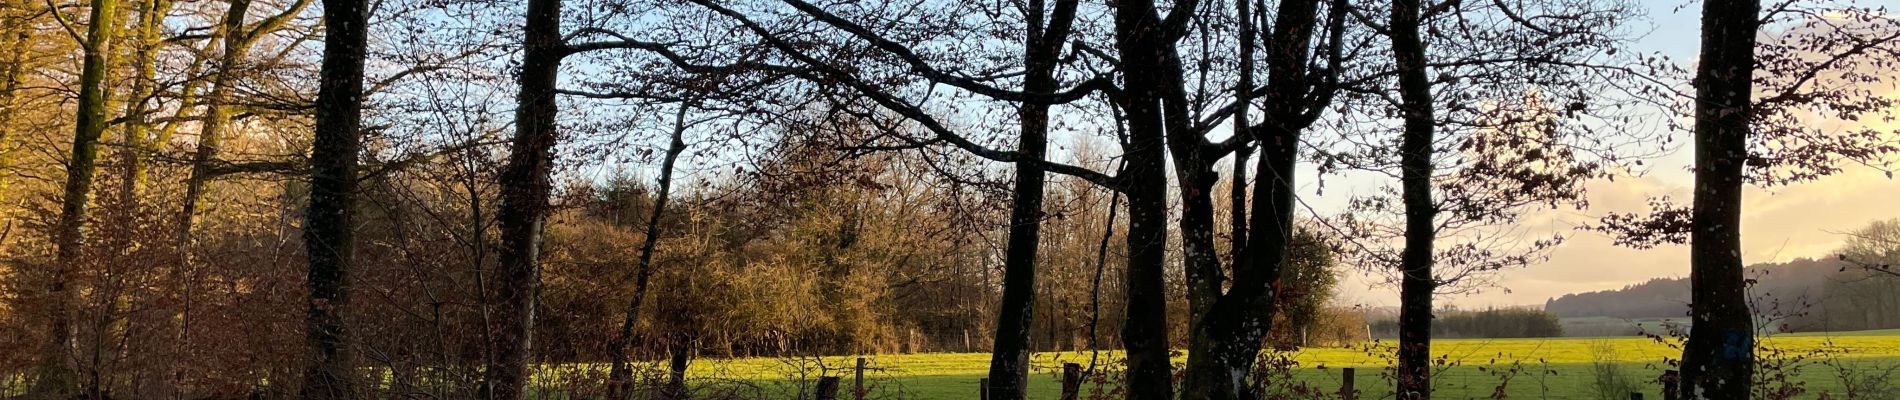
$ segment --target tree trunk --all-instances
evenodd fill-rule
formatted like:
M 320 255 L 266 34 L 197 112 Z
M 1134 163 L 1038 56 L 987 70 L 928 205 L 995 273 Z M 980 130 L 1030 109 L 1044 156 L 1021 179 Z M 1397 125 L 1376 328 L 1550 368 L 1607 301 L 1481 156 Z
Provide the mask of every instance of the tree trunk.
M 538 261 L 543 230 L 549 207 L 554 147 L 556 143 L 556 87 L 559 69 L 565 50 L 560 34 L 561 0 L 530 0 L 525 15 L 524 56 L 520 72 L 516 128 L 509 159 L 501 174 L 502 204 L 497 216 L 501 243 L 498 271 L 501 282 L 496 298 L 501 304 L 496 319 L 500 324 L 496 337 L 496 360 L 487 370 L 486 382 L 492 400 L 517 400 L 525 398 L 531 355 L 535 301 L 540 282 Z
M 1397 68 L 1404 128 L 1400 146 L 1402 198 L 1405 209 L 1405 246 L 1401 256 L 1401 297 L 1397 378 L 1397 398 L 1401 400 L 1429 399 L 1431 395 L 1430 374 L 1430 349 L 1433 294 L 1437 286 L 1433 272 L 1433 242 L 1437 235 L 1435 222 L 1437 212 L 1432 193 L 1432 164 L 1435 111 L 1425 63 L 1426 51 L 1420 35 L 1420 0 L 1394 0 L 1389 28 Z
M 1025 395 L 1031 349 L 1030 337 L 1035 318 L 1036 269 L 1046 175 L 1041 168 L 1019 161 L 1016 165 L 1009 233 L 1004 264 L 1003 284 L 989 370 L 988 391 L 994 400 L 1021 400 Z M 1024 60 L 1026 67 L 1024 91 L 1031 94 L 1053 93 L 1058 85 L 1054 71 L 1074 17 L 1077 0 L 1059 0 L 1048 26 L 1044 26 L 1044 0 L 1032 0 L 1028 2 Z M 1046 156 L 1050 105 L 1037 102 L 1024 102 L 1021 106 L 1019 121 L 1021 129 L 1017 151 L 1024 159 L 1043 160 Z
M 117 0 L 92 0 L 82 68 L 74 136 L 62 198 L 62 208 L 54 234 L 56 257 L 48 289 L 50 333 L 42 351 L 37 380 L 32 391 L 35 398 L 61 398 L 71 396 L 77 388 L 77 377 L 74 371 L 74 327 L 72 317 L 79 293 L 74 287 L 84 243 L 82 228 L 87 218 L 89 199 L 96 170 L 97 143 L 107 125 L 106 92 L 107 88 L 106 75 L 111 66 L 112 44 L 117 25 Z
M 1164 107 L 1162 83 L 1149 73 L 1164 65 L 1174 46 L 1150 2 L 1125 1 L 1117 4 L 1115 18 L 1117 46 L 1123 64 L 1125 88 L 1117 100 L 1125 110 L 1128 136 L 1124 149 L 1125 169 L 1118 174 L 1128 197 L 1129 227 L 1126 238 L 1128 255 L 1124 279 L 1125 301 L 1125 320 L 1121 333 L 1127 366 L 1125 383 L 1129 399 L 1170 399 L 1173 395 L 1167 326 L 1167 295 L 1165 287 L 1165 259 L 1168 218 Z
M 1203 158 L 1203 138 L 1183 133 L 1170 137 L 1169 144 L 1175 159 L 1177 179 L 1180 183 L 1183 211 L 1179 224 L 1186 254 L 1185 268 L 1189 303 L 1189 361 L 1181 396 L 1183 400 L 1238 399 L 1244 375 L 1231 374 L 1232 354 L 1223 354 L 1215 345 L 1224 341 L 1215 337 L 1238 332 L 1213 332 L 1204 328 L 1208 311 L 1222 298 L 1225 276 L 1213 250 L 1212 188 L 1218 179 L 1212 169 L 1212 160 Z M 1250 140 L 1248 110 L 1252 107 L 1250 94 L 1253 84 L 1254 28 L 1250 1 L 1236 1 L 1235 7 L 1239 30 L 1239 81 L 1235 89 L 1237 109 L 1233 118 L 1234 133 L 1241 140 Z M 1233 260 L 1236 270 L 1240 268 L 1246 233 L 1244 179 L 1245 152 L 1236 155 L 1230 198 Z
M 1209 298 L 1201 319 L 1191 326 L 1190 348 L 1183 393 L 1183 399 L 1236 399 L 1249 397 L 1244 392 L 1264 335 L 1271 330 L 1274 310 L 1273 303 L 1292 230 L 1295 195 L 1294 180 L 1300 136 L 1307 123 L 1302 116 L 1314 105 L 1307 94 L 1316 87 L 1308 81 L 1309 47 L 1317 26 L 1318 0 L 1282 0 L 1276 13 L 1275 28 L 1266 45 L 1268 54 L 1276 55 L 1268 60 L 1268 88 L 1264 99 L 1265 123 L 1245 129 L 1260 148 L 1261 159 L 1256 167 L 1256 180 L 1248 223 L 1233 222 L 1238 232 L 1245 231 L 1244 253 L 1237 253 L 1231 286 L 1225 294 L 1218 292 L 1220 281 L 1211 282 L 1212 288 L 1203 290 Z M 1243 195 L 1236 195 L 1236 205 L 1245 202 Z M 1236 173 L 1236 189 L 1243 186 Z
M 151 124 L 147 119 L 149 100 L 155 92 L 154 84 L 157 53 L 163 44 L 161 35 L 164 21 L 173 4 L 170 0 L 140 0 L 138 8 L 140 19 L 137 29 L 137 48 L 134 52 L 134 75 L 131 79 L 132 91 L 126 102 L 125 113 L 126 123 L 119 153 L 125 177 L 121 183 L 121 195 L 127 204 L 137 200 L 146 179 L 146 170 L 143 151 L 146 147 Z
M 1178 224 L 1181 236 L 1189 306 L 1188 323 L 1192 330 L 1189 337 L 1189 372 L 1183 386 L 1183 399 L 1232 398 L 1238 395 L 1239 381 L 1244 375 L 1230 375 L 1226 367 L 1238 357 L 1253 359 L 1251 354 L 1231 354 L 1215 347 L 1219 343 L 1246 339 L 1232 336 L 1241 332 L 1225 331 L 1206 331 L 1210 318 L 1231 319 L 1227 316 L 1209 315 L 1222 296 L 1226 277 L 1215 249 L 1213 203 L 1212 190 L 1219 178 L 1213 169 L 1213 157 L 1205 155 L 1202 135 L 1188 132 L 1170 133 L 1169 144 L 1180 189 L 1181 214 Z
M 0 31 L 0 43 L 4 43 L 6 57 L 5 67 L 0 69 L 0 174 L 4 174 L 13 163 L 6 144 L 16 135 L 14 119 L 21 105 L 19 93 L 24 89 L 25 75 L 28 69 L 25 65 L 32 38 L 32 30 L 20 23 L 9 23 L 5 30 Z M 9 1 L 8 6 L 20 11 L 26 10 L 27 3 L 23 1 Z M 4 199 L 5 190 L 9 183 L 6 176 L 0 175 L 0 199 Z M 17 17 L 13 15 L 3 15 L 7 17 Z
M 661 167 L 654 206 L 648 218 L 643 243 L 639 254 L 634 294 L 626 312 L 626 316 L 612 345 L 608 394 L 610 399 L 622 399 L 631 395 L 631 367 L 626 357 L 634 337 L 634 329 L 638 322 L 641 309 L 653 271 L 652 259 L 656 249 L 658 239 L 663 232 L 660 223 L 670 199 L 670 192 L 677 159 L 686 148 L 683 138 L 687 111 L 691 108 L 689 104 L 681 104 L 675 119 L 675 125 Z
M 1710 0 L 1703 3 L 1703 33 L 1695 83 L 1697 95 L 1694 126 L 1695 168 L 1691 245 L 1691 315 L 1693 327 L 1682 357 L 1683 397 L 1691 399 L 1735 399 L 1747 397 L 1754 367 L 1753 319 L 1747 303 L 1741 246 L 1740 221 L 1743 180 L 1753 97 L 1754 49 L 1758 28 L 1759 0 Z
M 690 336 L 680 335 L 673 340 L 669 347 L 668 380 L 665 389 L 665 399 L 674 400 L 682 400 L 690 398 L 690 392 L 685 383 L 685 378 L 691 357 L 694 341 Z
M 1246 264 L 1246 248 L 1248 237 L 1248 200 L 1247 165 L 1253 152 L 1250 114 L 1253 98 L 1252 93 L 1255 82 L 1255 62 L 1257 31 L 1252 1 L 1235 1 L 1238 42 L 1238 61 L 1237 70 L 1238 80 L 1234 90 L 1236 104 L 1240 105 L 1234 112 L 1232 119 L 1233 136 L 1247 144 L 1235 150 L 1230 181 L 1229 205 L 1230 245 L 1230 267 L 1237 270 Z
M 311 159 L 310 203 L 307 210 L 304 236 L 309 260 L 308 283 L 310 291 L 306 329 L 307 357 L 300 397 L 306 399 L 347 399 L 355 397 L 355 372 L 348 349 L 350 336 L 341 314 L 348 307 L 350 291 L 349 273 L 353 262 L 354 238 L 352 228 L 359 151 L 361 147 L 361 111 L 369 8 L 365 0 L 324 0 L 326 34 L 315 118 L 315 137 Z
M 1167 211 L 1164 144 L 1157 129 L 1151 134 L 1131 134 L 1130 149 L 1125 156 L 1129 161 L 1129 168 L 1123 171 L 1126 177 L 1130 222 L 1126 239 L 1129 253 L 1124 280 L 1126 295 L 1125 320 L 1121 335 L 1126 354 L 1127 374 L 1126 383 L 1130 399 L 1166 399 L 1172 397 L 1171 372 L 1167 334 L 1165 270 Z
M 205 113 L 198 137 L 179 217 L 179 224 L 176 233 L 177 242 L 183 245 L 189 242 L 198 207 L 207 183 L 211 176 L 210 163 L 217 155 L 230 117 L 225 103 L 236 65 L 241 59 L 247 44 L 244 39 L 247 35 L 241 30 L 250 5 L 250 0 L 233 0 L 222 22 L 225 35 L 223 48 L 216 72 L 211 78 L 211 86 L 204 98 Z

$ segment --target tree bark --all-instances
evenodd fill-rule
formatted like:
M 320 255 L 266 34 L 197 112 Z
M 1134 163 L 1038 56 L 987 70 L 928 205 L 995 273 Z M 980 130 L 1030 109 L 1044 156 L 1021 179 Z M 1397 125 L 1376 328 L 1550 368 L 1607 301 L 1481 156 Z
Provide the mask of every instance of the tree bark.
M 635 334 L 634 329 L 638 322 L 642 305 L 654 270 L 652 261 L 662 229 L 660 223 L 669 202 L 673 176 L 678 157 L 686 148 L 683 136 L 689 104 L 681 104 L 677 113 L 669 144 L 662 162 L 654 205 L 647 221 L 645 236 L 639 254 L 634 294 L 627 309 L 625 318 L 612 345 L 608 394 L 610 399 L 622 399 L 631 395 L 631 366 L 628 361 L 627 355 Z
M 1748 305 L 1741 253 L 1740 215 L 1753 88 L 1755 42 L 1758 29 L 1759 0 L 1710 0 L 1703 2 L 1701 59 L 1697 67 L 1694 133 L 1695 147 L 1695 187 L 1691 225 L 1691 306 L 1692 330 L 1682 357 L 1683 397 L 1691 399 L 1730 399 L 1747 398 L 1754 368 L 1754 322 Z
M 690 398 L 690 392 L 685 383 L 685 378 L 691 357 L 694 341 L 689 335 L 677 335 L 669 346 L 668 379 L 666 385 L 664 398 L 670 400 L 682 400 Z
M 1178 224 L 1181 237 L 1189 305 L 1188 326 L 1193 327 L 1189 337 L 1190 371 L 1183 385 L 1183 399 L 1230 398 L 1238 397 L 1239 382 L 1244 376 L 1230 375 L 1226 366 L 1241 357 L 1252 360 L 1252 354 L 1231 354 L 1215 348 L 1215 343 L 1246 339 L 1216 337 L 1241 333 L 1228 331 L 1214 332 L 1201 329 L 1209 318 L 1229 318 L 1209 314 L 1222 296 L 1226 277 L 1215 249 L 1213 203 L 1212 191 L 1219 178 L 1212 168 L 1218 157 L 1203 152 L 1205 141 L 1199 133 L 1171 131 L 1168 139 L 1177 181 L 1180 187 L 1181 215 Z M 1169 71 L 1156 73 L 1179 73 L 1179 68 Z
M 556 87 L 560 65 L 565 52 L 560 32 L 561 0 L 530 0 L 525 15 L 524 57 L 518 79 L 520 88 L 516 113 L 516 129 L 508 162 L 501 174 L 502 204 L 497 216 L 501 243 L 498 271 L 501 282 L 496 298 L 500 305 L 496 319 L 499 323 L 495 363 L 487 368 L 486 381 L 491 400 L 517 400 L 525 398 L 531 355 L 535 301 L 540 283 L 539 262 L 541 239 L 550 201 L 553 149 L 557 140 Z
M 361 111 L 369 8 L 366 0 L 324 0 L 326 34 L 315 118 L 315 137 L 311 159 L 311 192 L 306 217 L 304 237 L 309 260 L 308 283 L 310 291 L 306 329 L 307 356 L 300 399 L 347 399 L 356 397 L 355 373 L 348 347 L 351 340 L 341 313 L 348 307 L 350 292 L 349 273 L 352 267 L 354 252 L 353 219 L 358 160 L 361 144 Z
M 117 25 L 117 0 L 92 0 L 88 32 L 83 48 L 84 53 L 76 115 L 75 131 L 62 198 L 62 206 L 54 234 L 56 257 L 47 293 L 51 303 L 49 319 L 51 332 L 42 350 L 38 374 L 30 398 L 64 398 L 75 394 L 78 385 L 75 369 L 73 309 L 76 305 L 78 293 L 74 286 L 85 241 L 82 230 L 87 218 L 89 201 L 97 165 L 98 141 L 107 125 L 107 89 L 106 76 L 111 65 L 112 45 Z
M 1165 277 L 1166 227 L 1168 223 L 1166 143 L 1167 129 L 1164 112 L 1165 84 L 1155 76 L 1172 56 L 1175 40 L 1150 1 L 1124 1 L 1116 3 L 1115 32 L 1124 74 L 1125 88 L 1117 100 L 1126 112 L 1128 140 L 1123 151 L 1127 166 L 1120 174 L 1128 198 L 1129 228 L 1126 236 L 1128 256 L 1124 279 L 1125 299 L 1125 320 L 1121 334 L 1127 365 L 1125 382 L 1128 399 L 1168 399 L 1173 397 L 1167 328 Z M 1174 13 L 1192 13 L 1191 7 L 1174 9 Z
M 1266 44 L 1268 59 L 1268 86 L 1263 102 L 1264 122 L 1237 133 L 1249 136 L 1260 149 L 1251 206 L 1235 223 L 1237 238 L 1245 234 L 1244 253 L 1237 253 L 1228 291 L 1221 294 L 1217 260 L 1207 262 L 1215 277 L 1190 295 L 1198 293 L 1202 317 L 1192 323 L 1183 399 L 1247 399 L 1248 379 L 1265 335 L 1271 328 L 1274 310 L 1272 306 L 1292 231 L 1295 195 L 1294 180 L 1301 133 L 1311 122 L 1304 116 L 1325 103 L 1309 95 L 1319 87 L 1309 80 L 1310 45 L 1318 24 L 1318 0 L 1286 0 L 1279 3 L 1273 31 Z M 1186 224 L 1192 203 L 1184 192 L 1183 237 L 1189 229 L 1212 231 L 1211 212 L 1205 227 L 1191 227 Z M 1244 204 L 1245 194 L 1236 194 L 1235 205 Z M 1211 191 L 1212 179 L 1208 180 L 1200 191 Z M 1245 187 L 1236 172 L 1236 189 Z M 1242 111 L 1235 123 L 1247 124 Z
M 1125 321 L 1121 334 L 1127 365 L 1126 383 L 1130 399 L 1167 399 L 1172 397 L 1171 372 L 1167 334 L 1165 270 L 1167 211 L 1164 144 L 1159 131 L 1146 134 L 1132 133 L 1141 129 L 1131 129 L 1131 142 L 1126 157 L 1130 166 L 1125 170 L 1130 220 L 1126 239 L 1129 253 L 1124 280 L 1126 294 Z
M 1235 355 L 1216 350 L 1216 344 L 1224 341 L 1214 336 L 1231 335 L 1239 332 L 1214 332 L 1204 329 L 1208 312 L 1221 298 L 1226 277 L 1214 252 L 1212 190 L 1218 179 L 1212 168 L 1217 155 L 1204 157 L 1206 141 L 1197 134 L 1181 132 L 1170 135 L 1169 146 L 1175 160 L 1176 178 L 1180 183 L 1183 208 L 1179 225 L 1184 244 L 1186 277 L 1189 305 L 1189 359 L 1181 396 L 1183 400 L 1234 399 L 1239 397 L 1245 374 L 1234 375 L 1229 367 Z M 1242 140 L 1250 140 L 1248 113 L 1251 103 L 1254 44 L 1251 1 L 1235 1 L 1236 18 L 1239 22 L 1239 82 L 1235 91 L 1238 107 L 1233 116 L 1234 133 Z M 1244 169 L 1242 156 L 1236 155 L 1236 174 L 1230 199 L 1234 216 L 1229 222 L 1235 239 L 1232 252 L 1238 270 L 1246 234 L 1244 180 L 1240 176 Z
M 1247 144 L 1235 150 L 1229 191 L 1230 264 L 1233 269 L 1238 269 L 1247 264 L 1246 257 L 1246 248 L 1248 237 L 1248 200 L 1247 165 L 1253 152 L 1252 142 L 1254 138 L 1249 117 L 1253 99 L 1252 93 L 1255 82 L 1255 60 L 1257 36 L 1257 28 L 1255 24 L 1255 11 L 1250 0 L 1235 1 L 1238 42 L 1237 83 L 1234 89 L 1235 101 L 1239 106 L 1234 112 L 1232 119 L 1233 136 Z
M 165 16 L 169 13 L 173 3 L 169 0 L 140 0 L 138 8 L 140 19 L 137 29 L 137 43 L 139 47 L 133 52 L 135 76 L 131 79 L 132 91 L 126 103 L 125 112 L 126 123 L 120 147 L 118 151 L 125 177 L 121 183 L 121 195 L 127 204 L 137 200 L 146 180 L 147 169 L 144 163 L 144 151 L 152 125 L 147 120 L 147 106 L 155 91 L 154 84 L 157 52 L 163 45 L 161 35 Z
M 5 30 L 0 31 L 0 43 L 4 43 L 3 49 L 7 50 L 5 68 L 0 68 L 0 171 L 8 170 L 13 163 L 7 144 L 16 134 L 14 120 L 21 105 L 19 93 L 23 90 L 25 74 L 28 69 L 26 65 L 27 53 L 30 49 L 32 30 L 21 23 L 9 23 Z M 0 175 L 0 199 L 4 199 L 4 193 L 10 182 Z M 14 1 L 7 4 L 17 10 L 24 11 L 27 5 L 26 1 Z M 10 18 L 25 16 L 4 15 Z
M 1020 400 L 1025 396 L 1034 317 L 1037 252 L 1039 245 L 1045 182 L 1045 172 L 1032 163 L 1015 163 L 1015 176 L 1008 242 L 1005 252 L 1003 285 L 989 371 L 988 392 L 993 400 Z M 1058 84 L 1054 75 L 1061 49 L 1066 41 L 1075 14 L 1076 0 L 1059 0 L 1045 29 L 1043 0 L 1032 0 L 1028 2 L 1024 60 L 1026 68 L 1023 91 L 1032 95 L 1054 93 Z M 1046 159 L 1050 105 L 1038 102 L 1023 102 L 1021 106 L 1019 121 L 1021 129 L 1017 152 L 1022 157 L 1039 161 Z
M 1420 35 L 1421 0 L 1394 0 L 1389 27 L 1398 74 L 1403 122 L 1403 132 L 1400 146 L 1401 194 L 1405 210 L 1405 246 L 1401 256 L 1401 297 L 1397 378 L 1397 398 L 1401 400 L 1430 399 L 1430 349 L 1433 294 L 1437 284 L 1433 271 L 1433 241 L 1437 237 L 1436 222 L 1437 211 L 1432 192 L 1434 124 L 1435 111 L 1425 63 L 1426 51 Z
M 250 0 L 233 0 L 223 19 L 224 43 L 216 73 L 211 76 L 210 89 L 203 98 L 205 111 L 192 160 L 192 167 L 186 183 L 186 193 L 183 199 L 178 219 L 179 223 L 175 234 L 177 242 L 182 245 L 189 242 L 198 207 L 206 185 L 211 175 L 210 161 L 215 158 L 221 145 L 225 129 L 231 120 L 225 103 L 235 66 L 241 59 L 248 44 L 244 42 L 245 34 L 242 27 L 250 5 Z

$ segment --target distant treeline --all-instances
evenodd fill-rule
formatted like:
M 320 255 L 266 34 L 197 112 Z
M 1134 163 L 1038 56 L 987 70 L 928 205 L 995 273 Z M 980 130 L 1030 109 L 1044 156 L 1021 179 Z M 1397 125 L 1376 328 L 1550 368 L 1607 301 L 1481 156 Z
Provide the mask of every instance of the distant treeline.
M 1518 338 L 1561 337 L 1565 333 L 1557 315 L 1541 310 L 1526 308 L 1497 308 L 1477 311 L 1443 310 L 1437 312 L 1432 327 L 1433 338 Z M 1392 319 L 1383 319 L 1371 323 L 1372 335 L 1379 338 L 1392 338 L 1398 336 L 1397 321 Z
M 1784 263 L 1762 263 L 1748 267 L 1746 275 L 1755 282 L 1750 289 L 1751 306 L 1761 321 L 1774 321 L 1763 329 L 1787 331 L 1840 331 L 1900 328 L 1900 280 L 1881 272 L 1866 269 L 1849 260 L 1828 259 L 1799 259 Z M 1685 278 L 1660 278 L 1614 290 L 1571 294 L 1548 300 L 1544 310 L 1563 318 L 1603 317 L 1623 319 L 1685 318 L 1688 310 L 1689 284 Z

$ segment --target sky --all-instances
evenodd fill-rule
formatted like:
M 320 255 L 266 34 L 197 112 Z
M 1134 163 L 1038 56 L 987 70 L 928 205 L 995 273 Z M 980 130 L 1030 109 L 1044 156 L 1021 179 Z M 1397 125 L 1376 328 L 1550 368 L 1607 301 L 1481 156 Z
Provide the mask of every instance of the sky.
M 1521 219 L 1525 231 L 1540 234 L 1557 231 L 1568 231 L 1566 241 L 1551 252 L 1546 262 L 1497 274 L 1494 285 L 1475 294 L 1441 296 L 1438 302 L 1468 309 L 1498 306 L 1542 305 L 1546 299 L 1569 293 L 1616 289 L 1656 278 L 1672 278 L 1688 276 L 1689 248 L 1685 245 L 1667 245 L 1645 250 L 1615 246 L 1606 234 L 1568 230 L 1611 212 L 1638 212 L 1648 210 L 1648 198 L 1667 195 L 1685 206 L 1691 197 L 1692 182 L 1686 168 L 1692 160 L 1685 133 L 1677 139 L 1680 148 L 1657 160 L 1641 175 L 1588 183 L 1589 210 L 1565 209 L 1534 212 Z M 1900 181 L 1889 179 L 1883 171 L 1856 165 L 1839 174 L 1809 182 L 1766 189 L 1751 187 L 1744 192 L 1743 219 L 1743 259 L 1748 264 L 1830 256 L 1844 239 L 1843 233 L 1875 220 L 1900 218 Z M 1685 62 L 1695 60 L 1698 43 L 1699 6 L 1680 0 L 1642 0 L 1652 27 L 1635 45 L 1635 50 L 1661 53 Z M 1396 288 L 1372 277 L 1357 275 L 1343 280 L 1339 300 L 1347 304 L 1380 307 L 1398 305 Z M 1862 1 L 1861 5 L 1900 9 L 1900 0 Z M 1900 123 L 1884 122 L 1871 127 L 1900 128 Z M 1819 122 L 1826 128 L 1845 128 L 1839 123 Z
M 1640 174 L 1590 182 L 1587 186 L 1589 210 L 1566 209 L 1537 211 L 1520 218 L 1524 234 L 1547 238 L 1551 233 L 1564 233 L 1566 241 L 1551 251 L 1548 260 L 1525 268 L 1503 271 L 1494 277 L 1493 284 L 1475 293 L 1439 297 L 1438 303 L 1470 309 L 1494 306 L 1541 306 L 1547 299 L 1570 293 L 1615 289 L 1657 278 L 1685 277 L 1688 273 L 1688 246 L 1670 245 L 1644 250 L 1615 246 L 1606 235 L 1572 229 L 1612 212 L 1647 212 L 1649 198 L 1665 195 L 1685 206 L 1691 197 L 1692 177 L 1686 169 L 1692 160 L 1686 132 L 1677 134 L 1675 151 L 1647 162 L 1648 168 Z M 1776 262 L 1829 256 L 1844 240 L 1844 233 L 1876 220 L 1900 218 L 1900 182 L 1886 178 L 1884 172 L 1865 167 L 1853 167 L 1842 173 L 1809 182 L 1767 189 L 1750 187 L 1744 194 L 1743 256 L 1746 263 Z M 1685 64 L 1696 59 L 1699 39 L 1699 4 L 1688 0 L 1630 0 L 1647 11 L 1645 20 L 1631 22 L 1640 36 L 1631 50 L 1646 53 L 1660 53 Z M 1309 162 L 1299 179 L 1303 201 L 1320 214 L 1337 215 L 1355 190 L 1371 190 L 1394 183 L 1384 176 L 1326 177 L 1323 184 Z M 1379 307 L 1398 305 L 1396 287 L 1382 283 L 1385 279 L 1351 271 L 1343 278 L 1337 300 L 1345 304 Z M 624 171 L 647 175 L 653 174 L 651 162 L 610 163 Z M 1861 0 L 1858 5 L 1900 10 L 1900 0 Z M 590 168 L 597 179 L 614 168 Z M 687 163 L 697 165 L 719 164 L 704 159 Z M 1888 123 L 1887 129 L 1900 128 L 1900 124 Z

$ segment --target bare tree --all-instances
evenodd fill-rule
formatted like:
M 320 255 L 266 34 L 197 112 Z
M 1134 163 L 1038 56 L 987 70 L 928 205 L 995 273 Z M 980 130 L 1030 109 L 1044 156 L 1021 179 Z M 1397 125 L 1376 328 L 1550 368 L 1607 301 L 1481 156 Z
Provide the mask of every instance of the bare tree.
M 997 400 L 1022 400 L 1026 395 L 1032 329 L 1035 321 L 1036 266 L 1044 209 L 1045 173 L 1035 165 L 1020 163 L 1015 166 L 1015 177 L 1009 222 L 1009 237 L 1005 252 L 1003 286 L 989 372 L 989 393 Z M 1057 0 L 1051 15 L 1045 16 L 1045 0 L 1029 0 L 1025 10 L 1024 69 L 1023 90 L 1031 95 L 1049 95 L 1059 89 L 1056 70 L 1063 47 L 1067 41 L 1075 19 L 1077 0 Z M 1016 152 L 1023 157 L 1035 160 L 1046 160 L 1050 118 L 1050 104 L 1025 102 L 1020 105 L 1019 118 L 1020 131 Z
M 660 236 L 664 233 L 660 223 L 670 201 L 677 160 L 688 146 L 682 137 L 689 126 L 687 119 L 692 103 L 681 102 L 674 117 L 674 123 L 662 161 L 653 205 L 646 222 L 643 241 L 639 251 L 633 297 L 625 312 L 624 319 L 609 348 L 611 364 L 609 379 L 608 398 L 619 399 L 630 395 L 632 369 L 626 357 L 634 337 L 634 329 L 640 318 L 641 306 L 647 294 L 649 282 L 654 273 L 653 258 Z M 676 373 L 683 380 L 685 361 L 673 363 L 678 366 Z M 678 394 L 684 394 L 683 381 L 676 387 L 668 387 Z M 684 351 L 675 353 L 675 360 L 684 360 Z
M 220 23 L 223 41 L 216 69 L 210 79 L 210 88 L 202 99 L 205 110 L 191 161 L 191 173 L 186 182 L 186 192 L 179 212 L 177 238 L 179 243 L 188 243 L 191 230 L 207 184 L 218 173 L 214 171 L 214 163 L 219 155 L 226 130 L 232 122 L 230 113 L 233 91 L 242 71 L 241 64 L 258 40 L 281 29 L 311 4 L 312 0 L 297 0 L 289 5 L 280 13 L 266 17 L 248 27 L 246 22 L 253 0 L 233 0 Z M 135 154 L 139 147 L 128 147 L 128 154 Z
M 1399 177 L 1398 189 L 1351 199 L 1351 210 L 1329 224 L 1346 228 L 1354 243 L 1347 249 L 1368 264 L 1395 274 L 1401 297 L 1397 381 L 1399 398 L 1430 398 L 1430 345 L 1435 295 L 1483 289 L 1494 271 L 1533 264 L 1562 239 L 1561 234 L 1542 239 L 1514 225 L 1519 216 L 1535 207 L 1584 206 L 1582 182 L 1605 175 L 1628 157 L 1623 146 L 1644 136 L 1621 111 L 1635 94 L 1656 90 L 1647 66 L 1617 57 L 1626 40 L 1618 22 L 1640 16 L 1621 2 L 1504 1 L 1431 3 L 1400 0 L 1391 2 L 1384 22 L 1373 21 L 1367 10 L 1355 10 L 1353 15 L 1389 44 L 1390 64 L 1369 62 L 1364 73 L 1347 83 L 1351 101 L 1364 111 L 1346 116 L 1357 127 L 1396 131 L 1395 137 L 1366 141 L 1348 133 L 1336 139 L 1357 149 L 1321 154 L 1321 171 L 1343 168 L 1371 169 Z
M 1086 81 L 1071 89 L 1061 90 L 1057 74 L 1063 48 L 1072 29 L 1078 3 L 1072 0 L 1057 0 L 1052 9 L 1042 1 L 1031 1 L 1022 9 L 1026 23 L 1022 61 L 1023 91 L 1008 90 L 958 72 L 941 70 L 912 48 L 845 16 L 800 0 L 783 0 L 800 15 L 847 34 L 844 43 L 860 44 L 896 58 L 900 65 L 910 68 L 925 81 L 949 85 L 986 97 L 1019 105 L 1019 133 L 1016 152 L 989 149 L 947 126 L 895 91 L 853 73 L 859 66 L 843 67 L 810 54 L 808 50 L 791 42 L 790 35 L 768 29 L 745 12 L 714 2 L 694 1 L 711 12 L 734 21 L 759 37 L 796 67 L 770 65 L 743 59 L 731 65 L 772 70 L 819 82 L 842 81 L 847 90 L 903 117 L 924 125 L 930 138 L 891 136 L 896 145 L 852 144 L 853 148 L 913 149 L 947 142 L 960 149 L 988 159 L 1017 163 L 1009 238 L 1005 253 L 1003 290 L 992 354 L 989 389 L 995 398 L 1021 399 L 1026 387 L 1032 330 L 1035 319 L 1035 269 L 1043 209 L 1044 173 L 1083 174 L 1102 184 L 1110 181 L 1106 175 L 1073 166 L 1053 164 L 1045 160 L 1051 105 L 1077 100 L 1107 82 L 1100 79 Z M 680 55 L 668 46 L 652 43 L 645 47 L 688 71 L 721 69 Z
M 1240 26 L 1240 69 L 1232 110 L 1235 135 L 1222 143 L 1211 143 L 1190 127 L 1171 127 L 1169 139 L 1183 204 L 1181 230 L 1189 287 L 1190 319 L 1189 358 L 1182 396 L 1189 399 L 1245 399 L 1244 390 L 1257 386 L 1244 381 L 1251 371 L 1267 332 L 1271 331 L 1281 274 L 1288 261 L 1288 245 L 1293 236 L 1295 177 L 1303 134 L 1329 105 L 1338 89 L 1347 11 L 1345 2 L 1310 0 L 1279 1 L 1265 45 L 1268 80 L 1264 88 L 1253 88 L 1254 19 L 1264 19 L 1267 10 L 1254 11 L 1244 0 L 1234 2 Z M 1212 170 L 1217 159 L 1237 150 L 1232 195 L 1233 275 L 1223 273 L 1214 249 L 1212 192 L 1219 176 Z M 1261 148 L 1251 209 L 1246 206 L 1245 159 L 1251 146 Z M 1247 118 L 1257 91 L 1265 114 L 1258 124 Z
M 146 141 L 152 125 L 148 118 L 148 108 L 153 101 L 156 83 L 156 72 L 158 53 L 164 44 L 161 37 L 161 30 L 166 17 L 175 4 L 170 0 L 139 0 L 137 4 L 139 21 L 136 27 L 137 47 L 133 52 L 134 75 L 132 79 L 132 88 L 125 103 L 125 125 L 121 142 L 120 157 L 126 176 L 122 183 L 122 195 L 129 202 L 137 199 L 146 178 L 142 150 L 147 147 Z
M 1420 31 L 1422 2 L 1417 0 L 1393 0 L 1389 28 L 1392 32 L 1393 53 L 1396 59 L 1404 125 L 1400 147 L 1405 224 L 1404 249 L 1401 264 L 1401 344 L 1398 352 L 1397 395 L 1401 400 L 1430 399 L 1429 375 L 1431 309 L 1436 283 L 1432 269 L 1437 213 L 1432 194 L 1432 149 L 1435 126 L 1432 96 L 1425 66 L 1426 52 Z

